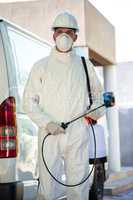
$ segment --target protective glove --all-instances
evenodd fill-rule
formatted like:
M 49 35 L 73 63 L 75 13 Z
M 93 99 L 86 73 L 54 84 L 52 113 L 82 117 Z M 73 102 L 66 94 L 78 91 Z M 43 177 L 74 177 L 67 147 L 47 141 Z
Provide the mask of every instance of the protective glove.
M 46 127 L 46 130 L 47 132 L 52 134 L 53 135 L 62 134 L 60 133 L 65 133 L 65 130 L 58 124 L 54 122 L 49 122 Z

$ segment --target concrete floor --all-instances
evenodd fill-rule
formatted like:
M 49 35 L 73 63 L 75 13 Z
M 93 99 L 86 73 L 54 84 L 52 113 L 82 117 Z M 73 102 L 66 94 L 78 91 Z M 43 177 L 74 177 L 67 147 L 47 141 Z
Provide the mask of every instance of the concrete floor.
M 133 190 L 128 190 L 130 191 L 127 191 L 123 193 L 118 194 L 114 196 L 105 196 L 103 200 L 133 200 Z M 36 200 L 34 195 L 33 199 L 32 197 L 28 197 L 32 195 L 30 195 L 26 197 L 26 195 L 24 199 L 25 200 Z
M 105 196 L 103 200 L 133 200 L 133 189 L 131 190 L 129 190 L 122 193 L 120 193 L 114 196 Z

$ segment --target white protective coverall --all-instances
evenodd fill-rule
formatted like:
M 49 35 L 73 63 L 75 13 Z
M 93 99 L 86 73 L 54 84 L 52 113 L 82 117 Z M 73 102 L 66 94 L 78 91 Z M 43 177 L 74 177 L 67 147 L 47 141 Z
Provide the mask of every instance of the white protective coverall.
M 38 199 L 44 200 L 55 200 L 60 196 L 62 191 L 66 190 L 67 200 L 88 200 L 89 190 L 89 185 L 88 181 L 80 186 L 72 188 L 67 188 L 55 182 L 48 173 L 42 161 L 41 148 L 42 142 L 44 137 L 47 133 L 45 129 L 47 123 L 52 121 L 58 123 L 71 121 L 70 120 L 74 117 L 85 111 L 88 105 L 88 95 L 87 90 L 86 77 L 81 59 L 80 57 L 75 54 L 74 50 L 70 51 L 67 53 L 61 53 L 56 50 L 56 48 L 53 48 L 49 57 L 40 60 L 34 65 L 31 72 L 24 92 L 23 105 L 24 110 L 27 114 L 39 127 L 38 140 L 38 161 L 39 167 L 40 185 Z M 88 175 L 89 170 L 88 147 L 89 142 L 88 125 L 84 122 L 84 118 L 79 120 L 69 125 L 66 130 L 66 134 L 62 134 L 49 136 L 46 141 L 44 151 L 44 155 L 50 169 L 57 178 L 61 177 L 62 158 L 64 158 L 64 170 L 67 178 L 66 183 L 71 184 L 79 183 L 82 180 Z M 92 64 L 88 60 L 87 62 L 92 92 L 93 102 L 92 108 L 103 104 L 102 89 L 96 75 Z M 101 108 L 89 116 L 95 119 L 97 119 L 103 115 L 104 109 Z

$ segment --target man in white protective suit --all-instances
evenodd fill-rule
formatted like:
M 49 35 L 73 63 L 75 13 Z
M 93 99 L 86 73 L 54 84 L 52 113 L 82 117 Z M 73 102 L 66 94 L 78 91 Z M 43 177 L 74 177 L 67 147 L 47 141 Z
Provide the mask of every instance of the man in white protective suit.
M 55 46 L 48 57 L 42 59 L 34 64 L 25 88 L 23 99 L 23 107 L 28 116 L 36 123 L 39 128 L 38 137 L 38 157 L 39 173 L 40 185 L 38 195 L 38 200 L 54 200 L 60 197 L 60 196 L 64 191 L 66 192 L 67 200 L 88 200 L 89 192 L 89 183 L 88 181 L 77 187 L 65 187 L 56 182 L 49 174 L 46 169 L 43 162 L 42 157 L 41 147 L 44 136 L 48 133 L 53 134 L 48 137 L 45 143 L 44 154 L 49 168 L 52 173 L 61 180 L 61 172 L 63 166 L 66 177 L 66 184 L 75 184 L 80 182 L 88 175 L 89 169 L 88 149 L 89 139 L 89 129 L 83 118 L 71 123 L 65 130 L 60 126 L 61 122 L 68 122 L 74 117 L 87 110 L 88 104 L 88 99 L 86 77 L 82 62 L 80 57 L 76 55 L 73 49 L 73 45 L 77 38 L 78 26 L 76 19 L 69 13 L 65 12 L 60 14 L 56 17 L 52 27 L 53 31 L 53 38 L 55 42 Z M 88 69 L 93 100 L 92 109 L 103 104 L 102 89 L 101 85 L 97 77 L 93 66 L 90 61 L 86 61 Z M 96 120 L 102 116 L 104 112 L 104 108 L 100 108 L 88 116 Z M 62 164 L 62 159 L 64 160 L 63 165 Z

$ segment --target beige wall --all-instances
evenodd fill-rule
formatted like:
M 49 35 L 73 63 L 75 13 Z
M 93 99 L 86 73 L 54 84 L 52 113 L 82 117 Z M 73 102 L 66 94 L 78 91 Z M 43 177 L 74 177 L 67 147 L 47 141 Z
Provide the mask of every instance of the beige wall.
M 70 11 L 74 15 L 75 15 L 79 23 L 79 25 L 82 31 L 79 36 L 78 44 L 82 44 L 84 45 L 85 38 L 84 33 L 85 35 L 84 26 L 84 11 L 83 13 L 84 7 L 83 0 L 73 0 L 74 3 L 70 3 L 73 2 L 70 0 L 40 0 L 42 1 L 30 2 L 13 3 L 5 4 L 0 4 L 0 15 L 13 22 L 16 23 L 26 29 L 51 42 L 53 41 L 52 39 L 52 35 L 51 26 L 56 15 L 64 10 Z M 76 4 L 76 6 L 75 6 L 75 2 Z
M 36 34 L 42 38 L 51 42 L 53 41 L 52 36 L 51 25 L 56 15 L 60 12 L 65 10 L 69 11 L 74 15 L 75 15 L 78 21 L 80 29 L 79 37 L 76 45 L 83 46 L 88 46 L 97 53 L 111 62 L 115 62 L 115 45 L 114 32 L 114 28 L 95 8 L 86 0 L 40 0 L 34 1 L 24 2 L 18 3 L 0 4 L 0 15 L 5 18 L 19 25 Z
M 86 42 L 89 47 L 103 57 L 111 62 L 115 62 L 115 30 L 113 25 L 91 4 L 86 0 L 85 1 L 85 16 L 86 38 Z

